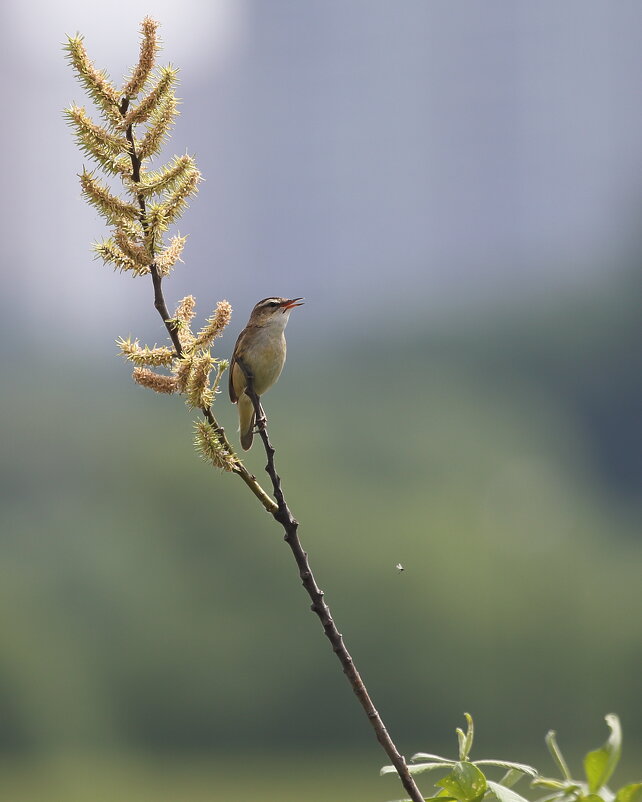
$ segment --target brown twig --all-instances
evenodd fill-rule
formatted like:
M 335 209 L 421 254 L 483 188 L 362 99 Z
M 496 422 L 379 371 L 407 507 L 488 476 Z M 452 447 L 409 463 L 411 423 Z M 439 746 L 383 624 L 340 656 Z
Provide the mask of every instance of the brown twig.
M 285 533 L 284 539 L 290 548 L 297 564 L 301 581 L 312 602 L 311 609 L 318 617 L 348 680 L 375 732 L 377 739 L 390 759 L 396 770 L 404 787 L 414 802 L 424 802 L 424 797 L 419 790 L 402 755 L 391 738 L 373 702 L 336 625 L 324 597 L 324 592 L 320 589 L 312 572 L 307 554 L 303 548 L 298 535 L 298 523 L 289 509 L 282 489 L 281 480 L 275 466 L 275 450 L 269 439 L 266 423 L 259 398 L 254 391 L 252 377 L 246 367 L 238 362 L 246 377 L 246 393 L 253 403 L 258 433 L 263 443 L 267 457 L 266 471 L 271 479 L 274 495 L 277 502 L 277 509 L 271 512 L 273 516 L 281 525 Z
M 179 336 L 179 330 L 176 323 L 171 317 L 167 307 L 162 288 L 162 277 L 155 262 L 151 262 L 150 269 L 154 291 L 154 305 L 161 317 L 173 344 L 177 358 L 181 358 L 185 355 Z M 241 478 L 268 512 L 273 513 L 277 508 L 277 504 L 261 486 L 254 475 L 249 472 L 241 462 L 237 462 L 232 471 Z M 126 128 L 126 137 L 130 145 L 129 152 L 132 165 L 132 180 L 135 184 L 140 182 L 141 160 L 136 152 L 132 124 Z M 235 452 L 227 438 L 224 429 L 217 421 L 209 407 L 202 407 L 200 411 L 216 432 L 221 444 L 231 455 Z M 137 198 L 140 209 L 140 219 L 144 231 L 146 228 L 146 204 L 144 196 L 138 192 Z M 121 100 L 120 109 L 121 115 L 125 118 L 129 105 L 129 99 L 125 97 Z
M 274 461 L 275 451 L 269 440 L 266 423 L 258 397 L 254 391 L 251 377 L 242 364 L 247 382 L 246 392 L 254 405 L 257 425 L 268 459 L 266 470 L 272 482 L 275 501 L 269 496 L 250 472 L 239 462 L 232 471 L 240 476 L 264 507 L 281 524 L 285 533 L 284 538 L 291 550 L 296 561 L 302 583 L 312 602 L 311 609 L 318 617 L 348 680 L 373 727 L 378 740 L 396 769 L 404 787 L 414 802 L 424 802 L 424 798 L 413 780 L 404 757 L 399 752 L 391 738 L 374 704 L 333 619 L 329 608 L 311 570 L 307 556 L 298 537 L 298 524 L 287 505 Z M 154 305 L 161 317 L 174 346 L 177 357 L 181 358 L 184 354 L 176 323 L 171 319 L 162 291 L 162 277 L 155 262 L 150 267 L 154 291 Z M 136 152 L 131 124 L 126 131 L 132 165 L 132 180 L 136 183 L 140 182 L 141 161 Z M 232 449 L 223 429 L 218 423 L 209 407 L 202 407 L 201 412 L 216 432 L 222 445 L 232 454 Z M 145 229 L 146 203 L 141 193 L 137 197 L 141 213 L 141 223 Z M 123 98 L 120 105 L 121 114 L 125 117 L 129 104 L 128 98 Z

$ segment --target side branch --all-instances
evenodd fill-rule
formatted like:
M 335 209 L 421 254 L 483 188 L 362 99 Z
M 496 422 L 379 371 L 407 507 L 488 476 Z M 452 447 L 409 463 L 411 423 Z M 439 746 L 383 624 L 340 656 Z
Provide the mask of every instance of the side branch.
M 258 482 L 255 476 L 249 472 L 243 464 L 238 462 L 232 472 L 238 475 L 247 485 L 267 511 L 274 515 L 278 509 L 276 502 L 268 495 Z M 206 419 L 215 430 L 221 443 L 228 452 L 233 454 L 233 449 L 227 438 L 223 427 L 219 425 L 210 409 L 204 407 L 201 411 Z
M 162 289 L 162 277 L 158 270 L 157 264 L 154 261 L 150 266 L 150 271 L 154 289 L 154 305 L 161 317 L 169 334 L 177 354 L 180 359 L 183 355 L 183 351 L 178 332 L 178 327 L 171 321 L 169 312 L 164 297 Z M 144 204 L 144 199 L 139 196 L 140 201 Z
M 164 296 L 162 286 L 162 276 L 155 261 L 151 263 L 150 270 L 154 291 L 154 305 L 161 317 L 171 339 L 177 357 L 182 358 L 185 354 L 180 340 L 178 327 L 171 317 Z M 273 514 L 278 510 L 277 504 L 261 486 L 254 475 L 249 472 L 242 463 L 238 462 L 232 472 L 239 476 L 249 488 L 267 511 Z M 141 160 L 136 151 L 132 125 L 126 128 L 126 137 L 129 144 L 129 151 L 132 167 L 132 182 L 139 184 L 141 177 Z M 220 426 L 209 407 L 203 407 L 200 411 L 214 429 L 222 445 L 229 453 L 233 455 L 234 451 L 226 436 L 224 429 Z M 145 196 L 141 193 L 136 193 L 141 215 L 141 224 L 145 230 L 146 205 Z M 124 119 L 129 106 L 129 100 L 126 96 L 121 102 L 119 109 Z
M 291 550 L 297 564 L 302 583 L 312 602 L 311 609 L 318 617 L 348 680 L 375 732 L 377 739 L 387 754 L 398 773 L 403 786 L 414 802 L 424 802 L 424 798 L 417 786 L 409 770 L 404 757 L 400 754 L 389 734 L 374 704 L 334 621 L 329 608 L 324 599 L 324 593 L 319 587 L 312 572 L 307 555 L 302 546 L 298 536 L 298 523 L 292 514 L 287 504 L 275 465 L 275 450 L 270 442 L 259 398 L 254 390 L 252 376 L 243 364 L 239 363 L 246 377 L 246 393 L 253 403 L 258 430 L 267 455 L 266 471 L 270 477 L 277 506 L 272 515 L 282 526 L 285 533 L 284 538 Z
M 172 323 L 162 290 L 162 277 L 155 262 L 151 262 L 150 269 L 154 290 L 154 305 L 161 316 L 179 358 L 183 356 L 183 352 L 176 325 Z M 141 177 L 140 173 L 141 161 L 136 151 L 132 124 L 126 128 L 126 138 L 129 143 L 129 153 L 132 165 L 132 181 L 136 184 L 140 183 Z M 146 227 L 145 219 L 146 211 L 146 202 L 142 193 L 138 193 L 137 198 L 141 214 L 141 223 L 144 230 Z M 129 98 L 125 97 L 121 102 L 120 107 L 121 114 L 125 119 L 129 106 Z

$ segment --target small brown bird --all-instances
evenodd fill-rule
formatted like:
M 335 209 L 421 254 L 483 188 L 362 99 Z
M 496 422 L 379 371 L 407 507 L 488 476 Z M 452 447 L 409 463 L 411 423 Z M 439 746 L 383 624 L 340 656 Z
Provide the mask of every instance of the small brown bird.
M 278 380 L 284 365 L 286 356 L 286 343 L 284 332 L 291 310 L 295 307 L 302 305 L 302 298 L 288 299 L 277 297 L 271 297 L 259 301 L 252 310 L 248 323 L 237 339 L 231 361 L 229 375 L 229 392 L 231 401 L 238 404 L 240 440 L 243 449 L 248 450 L 252 445 L 255 420 L 255 414 L 251 398 L 245 393 L 246 383 L 246 375 L 241 366 L 250 374 L 256 395 L 260 397 Z

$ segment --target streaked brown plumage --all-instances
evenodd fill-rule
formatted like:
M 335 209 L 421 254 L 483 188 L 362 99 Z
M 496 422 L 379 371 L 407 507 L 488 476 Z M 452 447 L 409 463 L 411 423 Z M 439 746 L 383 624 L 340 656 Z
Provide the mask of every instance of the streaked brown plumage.
M 256 394 L 260 397 L 277 381 L 284 366 L 286 355 L 286 343 L 284 333 L 292 308 L 300 305 L 301 298 L 289 299 L 277 297 L 271 297 L 259 301 L 252 311 L 247 325 L 240 334 L 236 342 L 230 366 L 229 377 L 229 392 L 231 401 L 238 404 L 241 446 L 246 451 L 252 446 L 255 420 L 255 415 L 252 402 L 245 392 L 246 382 L 245 374 L 239 363 L 250 373 Z

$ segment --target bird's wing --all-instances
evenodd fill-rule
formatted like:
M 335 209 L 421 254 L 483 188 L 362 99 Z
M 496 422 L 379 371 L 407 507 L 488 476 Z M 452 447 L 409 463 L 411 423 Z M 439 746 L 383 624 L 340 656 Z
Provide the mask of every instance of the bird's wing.
M 230 362 L 228 383 L 230 400 L 235 403 L 239 400 L 234 385 L 234 374 L 236 363 L 236 355 L 245 332 L 245 328 L 239 335 L 235 344 L 232 357 Z
M 234 387 L 233 374 L 236 362 L 236 361 L 233 355 L 230 363 L 229 372 L 229 379 L 228 383 L 229 391 L 229 396 L 232 403 L 236 403 L 238 400 Z

